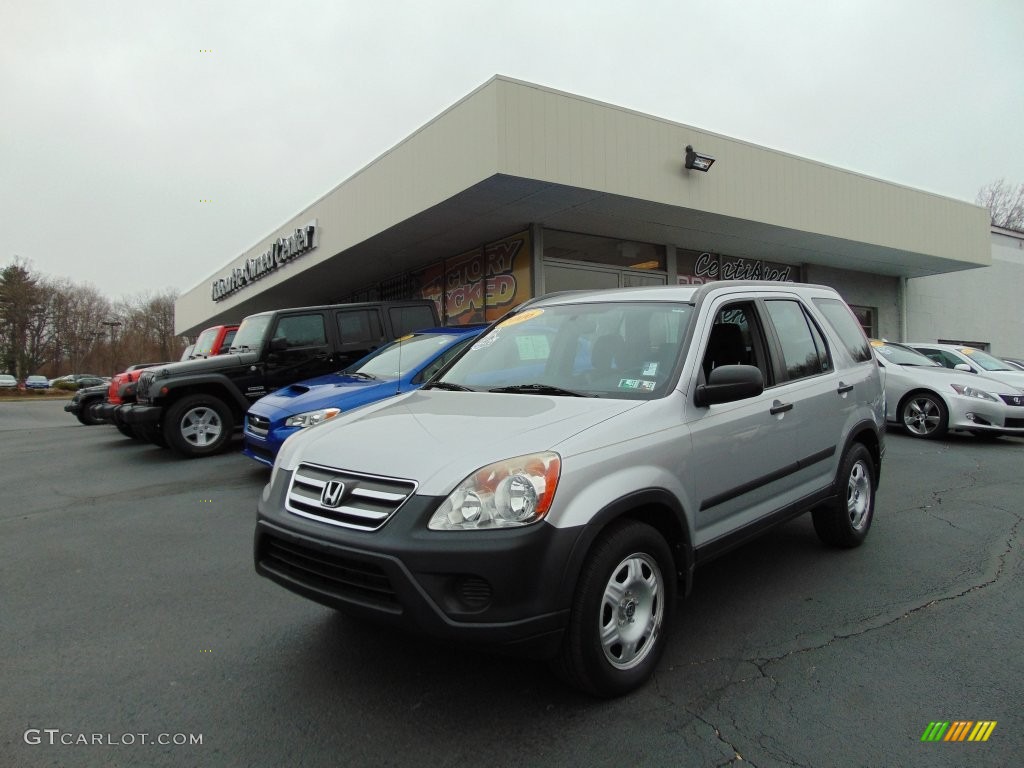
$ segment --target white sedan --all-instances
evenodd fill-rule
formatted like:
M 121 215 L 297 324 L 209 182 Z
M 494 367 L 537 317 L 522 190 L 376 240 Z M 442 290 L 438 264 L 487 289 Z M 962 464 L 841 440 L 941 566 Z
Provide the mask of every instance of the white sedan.
M 887 421 L 903 426 L 911 436 L 927 439 L 941 438 L 949 430 L 968 431 L 976 435 L 1011 435 L 1024 436 L 1024 391 L 990 378 L 943 367 L 908 346 L 885 341 L 872 340 L 871 344 L 884 373 Z

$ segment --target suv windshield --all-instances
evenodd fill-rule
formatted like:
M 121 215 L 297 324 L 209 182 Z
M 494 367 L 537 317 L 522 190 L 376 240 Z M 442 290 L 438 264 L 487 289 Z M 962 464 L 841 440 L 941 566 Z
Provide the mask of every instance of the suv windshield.
M 886 362 L 906 366 L 935 367 L 944 367 L 917 351 L 905 346 L 877 340 L 872 340 L 871 345 L 875 352 L 881 355 Z
M 343 374 L 359 373 L 377 378 L 388 379 L 398 378 L 403 372 L 418 367 L 455 339 L 456 335 L 431 333 L 406 336 L 390 344 L 344 370 Z
M 213 351 L 213 345 L 217 337 L 219 329 L 215 327 L 204 330 L 199 336 L 194 346 L 192 353 L 193 356 L 209 356 Z
M 273 316 L 269 314 L 255 315 L 245 318 L 242 322 L 236 334 L 230 349 L 234 351 L 248 350 L 253 351 L 259 351 L 269 325 Z
M 692 304 L 665 302 L 592 302 L 528 308 L 497 325 L 471 347 L 439 381 L 442 386 L 483 391 L 510 391 L 522 394 L 579 395 L 647 400 L 667 391 L 693 311 Z

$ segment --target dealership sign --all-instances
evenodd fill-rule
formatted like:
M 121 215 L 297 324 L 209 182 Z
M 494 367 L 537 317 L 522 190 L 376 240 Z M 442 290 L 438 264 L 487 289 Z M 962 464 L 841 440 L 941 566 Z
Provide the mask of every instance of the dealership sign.
M 289 235 L 280 237 L 271 243 L 270 247 L 260 255 L 247 259 L 242 266 L 232 269 L 226 276 L 212 281 L 211 300 L 218 301 L 247 286 L 251 283 L 268 275 L 284 264 L 317 247 L 319 240 L 318 222 L 314 220 L 304 226 L 297 228 Z

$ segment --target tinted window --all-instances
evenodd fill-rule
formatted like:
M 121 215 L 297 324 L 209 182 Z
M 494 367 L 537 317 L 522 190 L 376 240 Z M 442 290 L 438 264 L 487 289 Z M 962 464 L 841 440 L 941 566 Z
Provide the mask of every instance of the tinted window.
M 856 362 L 865 362 L 873 359 L 867 338 L 859 322 L 845 303 L 839 299 L 815 298 L 813 302 L 822 313 L 854 360 Z
M 327 344 L 324 320 L 321 314 L 303 315 L 289 316 L 281 318 L 273 337 L 274 339 L 283 338 L 287 340 L 289 347 L 310 346 L 321 346 Z
M 806 315 L 799 302 L 792 300 L 769 300 L 766 304 L 781 345 L 788 378 L 792 380 L 827 372 L 830 368 L 827 351 L 820 333 Z
M 363 309 L 361 310 L 347 310 L 338 313 L 337 318 L 340 337 L 342 346 L 352 345 L 364 347 L 373 346 L 381 342 L 383 337 L 379 315 L 377 309 Z
M 402 336 L 410 332 L 432 327 L 436 325 L 433 313 L 430 307 L 424 306 L 402 306 L 390 308 L 389 313 L 393 331 L 396 336 Z

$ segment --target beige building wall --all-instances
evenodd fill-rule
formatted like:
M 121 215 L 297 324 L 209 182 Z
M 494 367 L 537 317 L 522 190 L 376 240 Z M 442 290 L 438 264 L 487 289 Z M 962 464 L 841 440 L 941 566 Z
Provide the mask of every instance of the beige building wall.
M 909 279 L 907 291 L 907 317 L 908 341 L 936 342 L 940 339 L 985 343 L 996 356 L 1024 358 L 1024 234 L 998 228 L 991 228 L 991 266 L 943 275 Z

